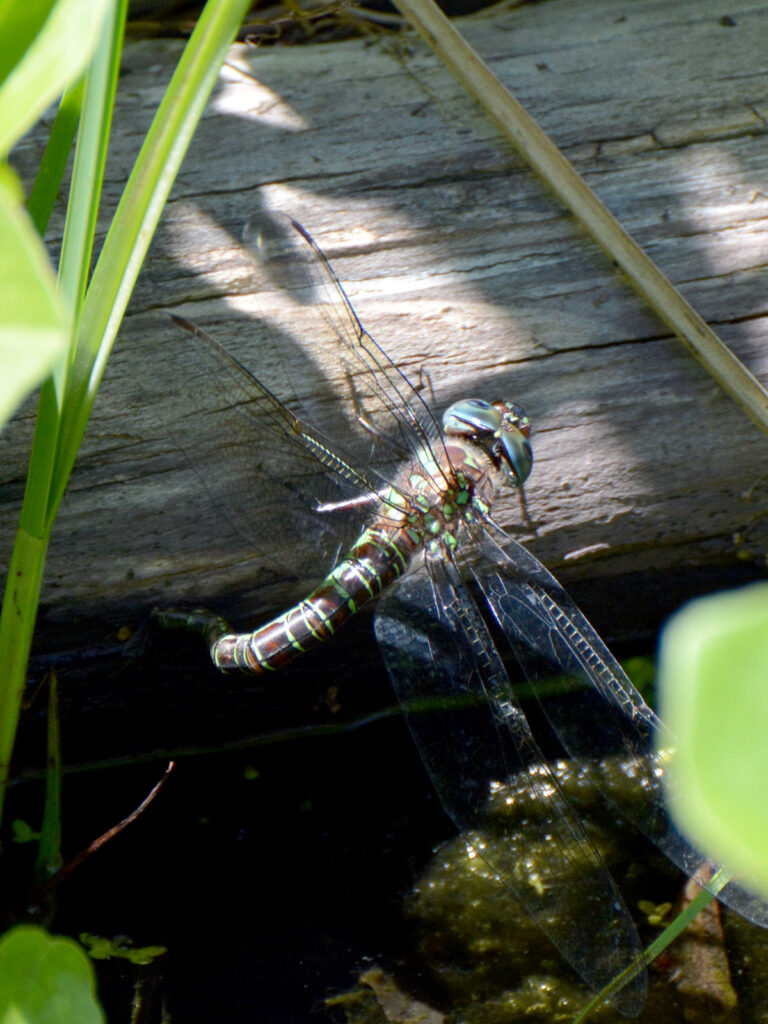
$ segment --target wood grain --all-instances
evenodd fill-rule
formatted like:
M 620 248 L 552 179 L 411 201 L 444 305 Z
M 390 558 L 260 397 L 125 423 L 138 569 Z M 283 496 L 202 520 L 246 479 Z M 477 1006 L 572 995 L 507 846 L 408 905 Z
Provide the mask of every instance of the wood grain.
M 254 320 L 237 240 L 243 220 L 260 208 L 283 209 L 305 224 L 332 261 L 365 325 L 407 374 L 431 384 L 439 410 L 463 395 L 509 396 L 525 406 L 533 421 L 536 464 L 526 493 L 537 533 L 528 546 L 567 583 L 600 581 L 592 612 L 611 626 L 630 579 L 651 582 L 632 591 L 632 631 L 652 630 L 687 574 L 695 592 L 762 571 L 768 537 L 766 440 L 634 294 L 414 37 L 408 36 L 256 51 L 235 45 L 183 167 L 131 303 L 58 523 L 43 596 L 42 630 L 61 622 L 137 620 L 153 601 L 225 604 L 236 616 L 265 615 L 317 577 L 323 566 L 307 562 L 305 578 L 280 578 L 281 550 L 257 551 L 228 531 L 159 429 L 165 397 L 176 393 L 184 367 L 169 311 L 181 313 L 245 354 Z M 738 2 L 729 8 L 730 26 L 713 0 L 638 0 L 619 9 L 595 0 L 553 0 L 462 20 L 459 27 L 615 214 L 761 381 L 768 382 L 768 79 L 763 46 L 768 19 L 762 2 Z M 104 228 L 181 47 L 173 41 L 131 43 L 126 53 L 103 211 Z M 29 402 L 0 438 L 0 544 L 8 552 L 19 506 L 34 405 Z M 275 364 L 262 350 L 245 357 L 268 386 L 280 369 L 301 377 L 318 363 L 311 347 L 292 337 Z M 29 179 L 45 143 L 42 129 L 26 139 L 15 155 L 16 167 Z M 519 508 L 513 496 L 500 502 L 499 521 L 520 526 Z M 254 537 L 261 530 L 280 510 L 254 508 Z M 49 241 L 55 251 L 63 228 L 60 210 Z

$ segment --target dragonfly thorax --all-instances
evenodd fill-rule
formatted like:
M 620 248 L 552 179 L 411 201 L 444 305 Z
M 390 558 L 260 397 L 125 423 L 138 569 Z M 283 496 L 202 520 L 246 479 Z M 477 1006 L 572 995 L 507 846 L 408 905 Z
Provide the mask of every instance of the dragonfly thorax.
M 451 552 L 458 546 L 463 528 L 487 517 L 490 513 L 494 498 L 496 481 L 499 476 L 519 487 L 531 470 L 532 454 L 528 439 L 529 421 L 519 406 L 500 401 L 491 404 L 479 399 L 466 399 L 452 405 L 442 417 L 445 435 L 439 458 L 431 446 L 425 446 L 384 500 L 385 514 L 390 526 L 406 532 L 413 550 L 424 548 L 430 553 Z
M 384 498 L 384 517 L 390 526 L 407 534 L 412 551 L 424 548 L 430 553 L 451 552 L 457 548 L 464 528 L 488 516 L 494 500 L 494 479 L 498 474 L 487 457 L 470 442 L 446 437 L 439 460 L 429 446 L 419 452 L 419 457 L 405 469 L 396 484 Z

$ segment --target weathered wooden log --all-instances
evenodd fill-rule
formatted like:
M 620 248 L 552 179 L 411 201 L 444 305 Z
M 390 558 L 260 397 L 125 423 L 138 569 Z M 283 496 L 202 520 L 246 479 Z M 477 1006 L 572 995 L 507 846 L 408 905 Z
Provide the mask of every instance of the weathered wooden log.
M 385 37 L 295 48 L 233 48 L 179 177 L 131 303 L 61 512 L 51 550 L 40 622 L 42 647 L 77 646 L 126 622 L 138 624 L 154 602 L 195 601 L 245 617 L 268 615 L 317 579 L 325 565 L 308 557 L 304 578 L 280 578 L 281 548 L 273 539 L 281 509 L 256 503 L 251 545 L 232 531 L 193 475 L 177 472 L 178 454 L 160 429 L 167 397 L 176 394 L 186 366 L 170 312 L 182 313 L 234 347 L 269 387 L 282 369 L 302 382 L 318 372 L 317 353 L 287 338 L 279 366 L 247 343 L 255 320 L 238 242 L 241 223 L 259 208 L 282 208 L 307 226 L 333 263 L 366 327 L 406 373 L 431 385 L 439 410 L 463 395 L 514 397 L 531 415 L 536 463 L 526 493 L 537 532 L 528 545 L 567 585 L 580 581 L 596 625 L 612 634 L 650 633 L 680 597 L 761 572 L 768 539 L 766 440 L 647 308 L 461 92 L 449 73 L 412 37 Z M 760 379 L 768 381 L 766 302 L 768 73 L 764 65 L 765 5 L 744 0 L 731 6 L 727 20 L 713 0 L 638 0 L 616 17 L 600 0 L 555 0 L 463 20 L 460 28 L 629 230 Z M 181 49 L 175 41 L 132 43 L 126 51 L 103 216 L 112 212 L 147 124 Z M 20 502 L 34 407 L 30 401 L 0 437 L 0 543 L 8 553 Z M 45 139 L 42 129 L 23 141 L 14 159 L 22 174 L 32 175 Z M 500 523 L 520 526 L 518 502 L 510 495 L 500 504 Z M 340 403 L 340 423 L 353 414 L 346 391 L 321 375 Z M 60 210 L 49 239 L 55 249 L 63 229 Z M 300 540 L 287 534 L 279 543 L 294 553 Z

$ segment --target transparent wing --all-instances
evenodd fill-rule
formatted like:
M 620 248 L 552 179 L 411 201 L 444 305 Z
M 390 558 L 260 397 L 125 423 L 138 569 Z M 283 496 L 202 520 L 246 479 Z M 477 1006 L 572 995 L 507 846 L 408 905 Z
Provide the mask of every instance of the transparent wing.
M 352 540 L 383 483 L 364 474 L 320 434 L 302 421 L 216 340 L 191 322 L 174 317 L 178 325 L 183 369 L 173 394 L 166 397 L 162 411 L 163 427 L 180 450 L 220 516 L 257 551 L 267 553 L 293 532 L 297 557 L 304 557 L 303 547 L 331 562 L 341 547 Z M 333 513 L 320 511 L 328 505 L 339 509 Z
M 469 831 L 471 845 L 503 878 L 527 912 L 592 989 L 599 989 L 633 961 L 640 948 L 636 930 L 606 867 L 564 795 L 535 740 L 490 635 L 474 603 L 452 564 L 433 562 L 407 575 L 383 595 L 375 619 L 376 635 L 392 681 L 425 764 L 444 807 L 461 831 Z M 613 1005 L 628 1015 L 639 1012 L 645 997 L 646 979 L 643 973 L 618 994 Z
M 362 327 L 328 262 L 304 229 L 283 215 L 260 214 L 245 225 L 243 259 L 248 261 L 258 316 L 249 315 L 247 345 L 227 339 L 227 348 L 194 324 L 179 320 L 196 339 L 179 331 L 179 351 L 168 355 L 178 363 L 177 385 L 156 414 L 207 494 L 206 505 L 220 517 L 222 533 L 235 531 L 267 565 L 271 551 L 280 573 L 300 576 L 327 569 L 352 544 L 375 500 L 393 483 L 404 460 L 414 458 L 420 447 L 441 445 L 439 427 L 422 398 Z
M 286 324 L 280 329 L 290 331 L 291 324 L 301 319 L 301 309 L 311 309 L 315 321 L 312 333 L 324 359 L 344 376 L 353 394 L 357 415 L 353 430 L 363 442 L 369 445 L 371 463 L 381 467 L 397 465 L 426 445 L 444 455 L 441 428 L 424 399 L 361 324 L 339 280 L 322 252 L 302 226 L 284 215 L 261 213 L 247 221 L 243 235 L 245 246 L 253 253 L 256 277 L 270 281 L 293 299 Z M 322 420 L 325 410 L 316 406 L 311 415 L 312 422 L 324 429 Z M 276 308 L 269 315 L 282 315 Z
M 663 781 L 665 756 L 671 756 L 675 740 L 647 704 L 570 597 L 540 562 L 513 539 L 499 529 L 500 543 L 487 533 L 481 542 L 496 571 L 481 570 L 474 575 L 493 615 L 505 635 L 531 684 L 539 687 L 540 703 L 559 741 L 571 757 L 590 765 L 586 773 L 595 786 L 678 867 L 691 877 L 708 860 L 678 832 L 665 808 L 674 796 Z M 760 926 L 768 924 L 768 903 L 733 881 L 717 893 L 718 899 Z M 620 751 L 626 759 L 627 786 L 618 787 L 601 759 Z M 558 698 L 542 691 L 541 684 L 563 673 L 572 680 Z

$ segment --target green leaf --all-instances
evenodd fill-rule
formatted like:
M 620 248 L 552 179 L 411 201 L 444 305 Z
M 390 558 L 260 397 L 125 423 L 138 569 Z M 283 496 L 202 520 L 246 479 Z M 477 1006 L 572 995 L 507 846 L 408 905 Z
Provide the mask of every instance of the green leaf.
M 226 52 L 248 8 L 250 0 L 208 0 L 147 135 L 103 245 L 81 309 L 79 305 L 89 259 L 98 189 L 101 183 L 101 143 L 84 144 L 91 124 L 107 131 L 112 101 L 101 101 L 90 88 L 96 77 L 103 98 L 112 91 L 112 70 L 117 68 L 126 0 L 114 0 L 109 21 L 100 17 L 107 0 L 60 0 L 31 49 L 37 47 L 61 8 L 67 8 L 72 24 L 56 38 L 56 49 L 83 53 L 83 26 L 103 22 L 103 39 L 88 70 L 74 171 L 81 166 L 80 154 L 86 153 L 84 170 L 75 177 L 90 182 L 91 200 L 80 203 L 80 190 L 74 181 L 65 237 L 65 249 L 73 255 L 65 260 L 62 255 L 61 292 L 72 304 L 71 320 L 80 323 L 70 362 L 55 362 L 52 375 L 43 385 L 19 527 L 10 562 L 0 620 L 0 804 L 1 808 L 25 683 L 25 674 L 49 536 L 124 309 L 175 175 L 213 87 Z M 9 86 L 28 59 L 29 53 L 0 89 L 0 146 Z M 41 222 L 45 221 L 47 201 L 44 196 L 34 212 Z
M 12 841 L 19 844 L 25 844 L 36 840 L 40 838 L 40 833 L 34 831 L 28 823 L 21 819 L 15 819 L 11 822 L 12 834 Z
M 54 0 L 0 0 L 0 37 L 3 41 L 3 45 L 0 49 L 0 83 L 5 81 L 12 69 L 20 62 L 23 55 L 39 32 L 50 13 Z
M 0 427 L 27 393 L 48 376 L 54 362 L 64 351 L 68 342 L 67 324 L 56 291 L 56 282 L 44 248 L 31 220 L 5 189 L 0 189 Z
M 77 354 L 68 379 L 48 515 L 52 523 L 61 500 L 119 324 L 167 196 L 218 75 L 229 46 L 249 6 L 249 0 L 208 0 L 176 69 L 141 148 L 107 234 L 88 287 L 80 321 Z
M 8 72 L 0 87 L 0 155 L 4 156 L 39 118 L 50 104 L 84 71 L 95 48 L 110 0 L 57 0 L 44 20 L 46 4 L 39 0 L 29 4 L 4 0 L 0 6 L 0 37 L 10 49 L 10 54 L 0 66 Z
M 51 936 L 38 927 L 23 925 L 12 929 L 0 939 L 0 1024 L 104 1024 L 105 1018 L 96 997 L 93 968 L 85 952 L 71 939 Z
M 39 165 L 37 175 L 28 196 L 27 208 L 39 233 L 44 235 L 50 217 L 58 197 L 71 150 L 77 131 L 80 118 L 83 95 L 84 78 L 80 78 L 70 85 L 63 95 L 56 118 L 52 126 L 44 154 Z
M 134 947 L 130 938 L 126 936 L 120 936 L 110 939 L 88 933 L 81 933 L 79 939 L 88 950 L 89 955 L 93 960 L 112 959 L 125 959 L 137 965 L 146 965 L 167 952 L 167 947 L 156 945 L 141 947 Z
M 658 683 L 662 717 L 680 741 L 667 770 L 674 796 L 671 809 L 681 827 L 712 860 L 727 864 L 730 869 L 750 876 L 745 884 L 768 895 L 768 815 L 766 811 L 766 782 L 768 767 L 768 582 L 694 601 L 682 609 L 667 624 L 662 637 Z

